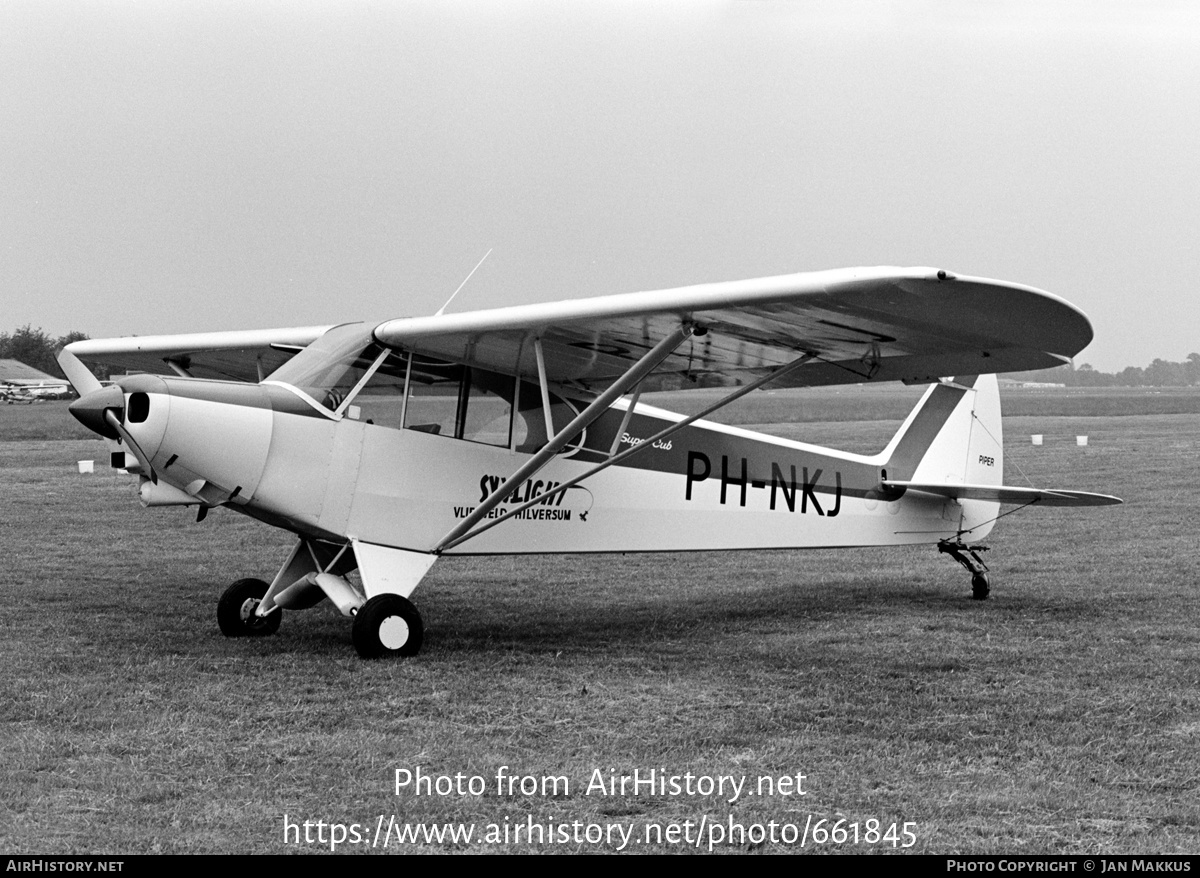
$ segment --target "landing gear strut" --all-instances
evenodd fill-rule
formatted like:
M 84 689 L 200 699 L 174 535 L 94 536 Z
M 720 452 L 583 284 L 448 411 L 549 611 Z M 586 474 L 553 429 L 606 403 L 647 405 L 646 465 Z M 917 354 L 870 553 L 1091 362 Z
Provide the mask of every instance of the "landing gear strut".
M 407 598 L 438 558 L 435 554 L 409 551 L 386 546 L 355 542 L 340 543 L 301 538 L 269 585 L 260 579 L 242 579 L 230 586 L 219 601 L 217 615 L 221 632 L 230 638 L 271 635 L 279 628 L 282 612 L 308 609 L 328 599 L 343 616 L 353 619 L 352 638 L 357 653 L 364 658 L 416 656 L 423 644 L 424 628 L 420 613 Z M 357 568 L 362 580 L 361 587 L 345 578 Z
M 960 564 L 971 573 L 972 597 L 976 600 L 984 600 L 988 598 L 990 591 L 990 581 L 987 573 L 988 569 L 987 565 L 983 562 L 978 553 L 988 551 L 988 546 L 972 546 L 959 541 L 944 540 L 938 543 L 939 552 L 951 555 Z

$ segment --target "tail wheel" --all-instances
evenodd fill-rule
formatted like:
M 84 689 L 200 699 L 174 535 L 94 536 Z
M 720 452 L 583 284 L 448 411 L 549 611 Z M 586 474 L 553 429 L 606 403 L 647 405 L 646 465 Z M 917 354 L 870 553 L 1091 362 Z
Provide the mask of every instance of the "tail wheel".
M 990 591 L 990 583 L 987 574 L 982 572 L 972 575 L 972 597 L 976 600 L 984 600 L 988 598 Z
M 355 616 L 352 631 L 352 637 L 355 648 L 361 657 L 370 659 L 392 656 L 406 657 L 416 655 L 419 651 L 423 641 L 423 623 L 417 608 L 406 598 L 393 594 L 382 594 L 371 598 L 359 609 Z
M 228 587 L 218 602 L 217 611 L 217 618 L 220 631 L 228 637 L 267 636 L 275 633 L 280 625 L 282 612 L 278 610 L 264 617 L 257 616 L 256 611 L 268 589 L 268 584 L 261 580 L 249 578 L 238 580 Z

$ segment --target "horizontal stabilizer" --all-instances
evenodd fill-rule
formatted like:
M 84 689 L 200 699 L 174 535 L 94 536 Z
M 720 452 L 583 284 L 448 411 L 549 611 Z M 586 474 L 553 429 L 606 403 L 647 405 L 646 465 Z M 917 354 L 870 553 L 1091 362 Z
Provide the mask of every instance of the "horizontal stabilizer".
M 1095 493 L 1069 490 L 1054 490 L 973 484 L 954 484 L 922 483 L 903 481 L 884 481 L 883 486 L 888 489 L 902 489 L 954 499 L 980 500 L 1012 504 L 1026 504 L 1035 503 L 1048 506 L 1097 506 L 1121 504 L 1122 500 L 1114 496 Z

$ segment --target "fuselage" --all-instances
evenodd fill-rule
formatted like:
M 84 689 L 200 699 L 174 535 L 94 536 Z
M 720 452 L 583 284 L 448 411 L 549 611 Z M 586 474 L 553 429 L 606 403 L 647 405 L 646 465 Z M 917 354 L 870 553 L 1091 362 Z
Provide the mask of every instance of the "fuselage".
M 456 554 L 653 551 L 827 547 L 926 543 L 954 537 L 966 523 L 978 524 L 994 512 L 993 504 L 951 501 L 881 490 L 895 447 L 873 456 L 854 455 L 699 420 L 562 492 L 554 489 L 589 470 L 612 453 L 634 446 L 680 420 L 680 416 L 639 404 L 628 418 L 629 400 L 621 400 L 535 475 L 511 486 L 483 524 L 543 492 L 554 494 L 447 551 Z M 146 502 L 220 504 L 309 538 L 338 542 L 353 540 L 428 553 L 529 458 L 537 442 L 519 443 L 511 424 L 520 404 L 507 406 L 508 426 L 478 425 L 473 438 L 462 438 L 463 428 L 439 430 L 413 422 L 414 403 L 408 401 L 409 423 L 369 417 L 381 410 L 351 405 L 336 413 L 296 387 L 271 381 L 251 384 L 141 375 L 120 379 L 123 427 L 139 446 L 157 482 L 142 485 Z M 913 474 L 893 470 L 892 479 Z

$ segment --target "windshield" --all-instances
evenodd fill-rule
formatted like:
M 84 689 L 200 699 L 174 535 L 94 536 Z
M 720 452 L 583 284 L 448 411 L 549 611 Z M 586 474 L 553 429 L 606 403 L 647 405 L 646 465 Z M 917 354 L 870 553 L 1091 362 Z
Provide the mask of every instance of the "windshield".
M 364 322 L 340 325 L 330 330 L 270 375 L 267 380 L 290 384 L 331 410 L 335 410 L 348 393 L 358 382 L 384 349 L 373 340 L 371 328 Z

